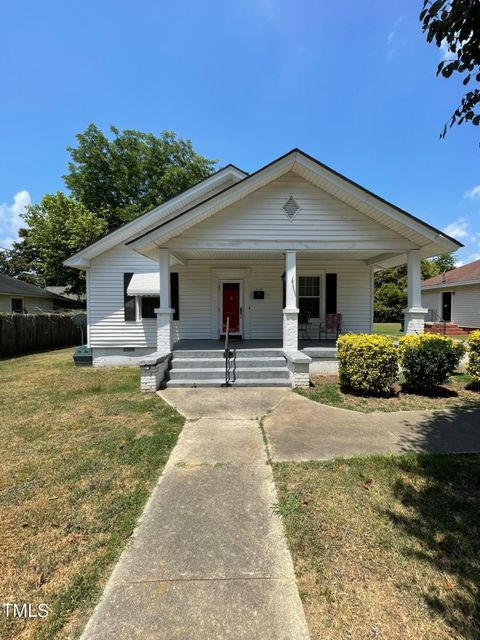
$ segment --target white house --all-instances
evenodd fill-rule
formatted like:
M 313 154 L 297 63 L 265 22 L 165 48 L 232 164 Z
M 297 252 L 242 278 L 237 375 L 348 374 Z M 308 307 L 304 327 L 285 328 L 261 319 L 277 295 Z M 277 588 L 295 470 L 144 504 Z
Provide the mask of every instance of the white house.
M 449 333 L 461 333 L 458 328 L 463 329 L 465 333 L 472 329 L 480 329 L 480 259 L 439 275 L 422 282 L 422 305 L 430 311 L 427 318 L 433 322 L 442 321 L 448 323 L 447 328 Z
M 231 335 L 241 338 L 239 358 L 244 357 L 234 373 L 237 384 L 259 384 L 262 378 L 269 383 L 306 384 L 311 357 L 319 356 L 318 327 L 328 314 L 342 314 L 342 332 L 371 332 L 373 317 L 373 270 L 408 262 L 408 307 L 405 311 L 407 332 L 422 331 L 426 310 L 421 305 L 420 259 L 455 250 L 462 245 L 437 229 L 370 192 L 296 148 L 250 175 L 234 166 L 228 166 L 174 198 L 115 231 L 68 259 L 64 264 L 87 271 L 88 342 L 95 366 L 143 359 L 155 374 L 154 386 L 158 385 L 173 351 L 173 367 L 170 384 L 217 384 L 224 378 L 219 339 L 225 335 L 227 316 Z M 195 357 L 208 359 L 209 363 L 195 362 Z M 308 347 L 299 351 L 299 338 Z M 203 378 L 207 365 L 213 369 Z M 302 319 L 299 336 L 299 315 Z

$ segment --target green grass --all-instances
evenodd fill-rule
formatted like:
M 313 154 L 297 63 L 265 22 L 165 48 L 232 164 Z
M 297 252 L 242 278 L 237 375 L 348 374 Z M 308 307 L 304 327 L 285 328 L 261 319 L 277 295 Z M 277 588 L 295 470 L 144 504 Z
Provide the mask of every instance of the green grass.
M 374 323 L 373 328 L 373 332 L 374 334 L 390 336 L 397 338 L 404 335 L 401 329 L 401 323 Z
M 331 376 L 311 375 L 311 382 L 312 386 L 308 389 L 294 389 L 297 393 L 319 403 L 346 409 L 368 413 L 377 411 L 382 412 L 390 412 L 394 411 L 451 408 L 464 409 L 480 407 L 480 386 L 474 384 L 472 378 L 465 374 L 455 374 L 448 383 L 437 389 L 429 395 L 405 391 L 398 385 L 390 397 L 375 397 L 355 394 L 341 389 L 339 385 L 337 376 Z
M 157 397 L 142 397 L 139 388 L 139 371 L 135 368 L 77 368 L 73 366 L 71 349 L 0 361 L 2 464 L 0 468 L 0 546 L 1 554 L 0 591 L 3 602 L 46 603 L 50 609 L 49 618 L 39 621 L 0 620 L 0 637 L 30 639 L 74 638 L 78 636 L 99 596 L 115 562 L 130 536 L 146 501 L 176 441 L 184 419 Z
M 369 638 L 435 640 L 473 640 L 480 637 L 480 455 L 425 456 L 409 454 L 402 456 L 378 456 L 326 462 L 273 464 L 279 499 L 276 509 L 283 517 L 312 640 L 365 639 Z

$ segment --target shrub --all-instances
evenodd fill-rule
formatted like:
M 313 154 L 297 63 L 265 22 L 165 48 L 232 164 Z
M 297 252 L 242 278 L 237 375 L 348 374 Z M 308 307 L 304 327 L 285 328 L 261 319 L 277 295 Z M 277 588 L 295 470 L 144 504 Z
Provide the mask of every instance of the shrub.
M 413 388 L 422 389 L 431 389 L 445 383 L 455 370 L 465 352 L 464 345 L 449 338 L 432 334 L 424 334 L 420 335 L 409 335 L 401 338 L 399 344 L 400 364 L 402 368 L 406 385 Z
M 398 355 L 393 339 L 386 336 L 363 334 L 344 334 L 337 340 L 337 352 L 339 363 L 339 377 L 341 386 L 357 392 L 368 394 L 381 394 L 388 393 L 392 384 L 396 381 L 398 374 Z
M 474 378 L 475 382 L 480 382 L 480 330 L 476 330 L 469 334 L 468 343 L 470 348 L 469 359 L 467 367 L 467 372 Z

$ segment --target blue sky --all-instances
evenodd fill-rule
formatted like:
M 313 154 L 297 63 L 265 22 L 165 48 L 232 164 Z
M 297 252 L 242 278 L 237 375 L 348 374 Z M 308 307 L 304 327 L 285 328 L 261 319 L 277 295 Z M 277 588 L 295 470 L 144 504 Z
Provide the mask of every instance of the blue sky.
M 237 0 L 233 1 L 85 0 L 81 2 L 0 0 L 0 245 L 6 246 L 15 238 L 21 212 L 28 202 L 37 202 L 44 194 L 64 188 L 61 177 L 69 161 L 66 148 L 90 122 L 154 132 L 173 130 L 192 141 L 197 151 L 224 164 L 231 162 L 251 172 L 293 147 L 301 148 L 361 184 L 460 239 L 467 246 L 457 254 L 461 262 L 480 258 L 480 128 L 465 126 L 451 130 L 445 140 L 439 140 L 439 132 L 463 93 L 460 80 L 435 78 L 436 66 L 444 52 L 426 43 L 418 22 L 421 0 L 353 0 L 335 1 Z

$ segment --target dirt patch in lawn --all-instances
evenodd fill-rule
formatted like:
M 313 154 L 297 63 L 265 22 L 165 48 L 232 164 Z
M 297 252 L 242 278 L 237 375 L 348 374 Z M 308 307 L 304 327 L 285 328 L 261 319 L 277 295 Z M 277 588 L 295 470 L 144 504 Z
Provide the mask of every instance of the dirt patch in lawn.
M 389 397 L 374 397 L 354 394 L 340 388 L 337 376 L 327 376 L 315 375 L 311 376 L 311 387 L 305 390 L 301 389 L 294 390 L 306 397 L 320 403 L 366 413 L 378 411 L 385 412 L 408 410 L 469 408 L 480 407 L 480 385 L 475 385 L 470 376 L 463 374 L 455 374 L 448 383 L 428 395 L 407 390 L 400 385 L 396 386 Z
M 299 588 L 313 640 L 365 640 L 375 638 L 393 640 L 473 640 L 480 637 L 480 455 L 432 456 L 405 455 L 407 456 L 358 458 L 322 463 L 304 463 L 274 464 L 274 470 L 279 496 L 278 510 L 283 517 L 296 571 Z
M 0 616 L 0 638 L 45 639 L 77 637 L 97 600 L 116 560 L 131 534 L 148 496 L 156 482 L 183 425 L 183 418 L 157 397 L 142 397 L 139 390 L 139 374 L 137 368 L 77 368 L 73 366 L 71 349 L 0 361 L 1 413 L 0 435 L 2 443 L 0 474 L 0 545 L 1 561 L 0 586 L 1 602 L 47 604 L 50 613 L 46 619 L 25 621 Z

